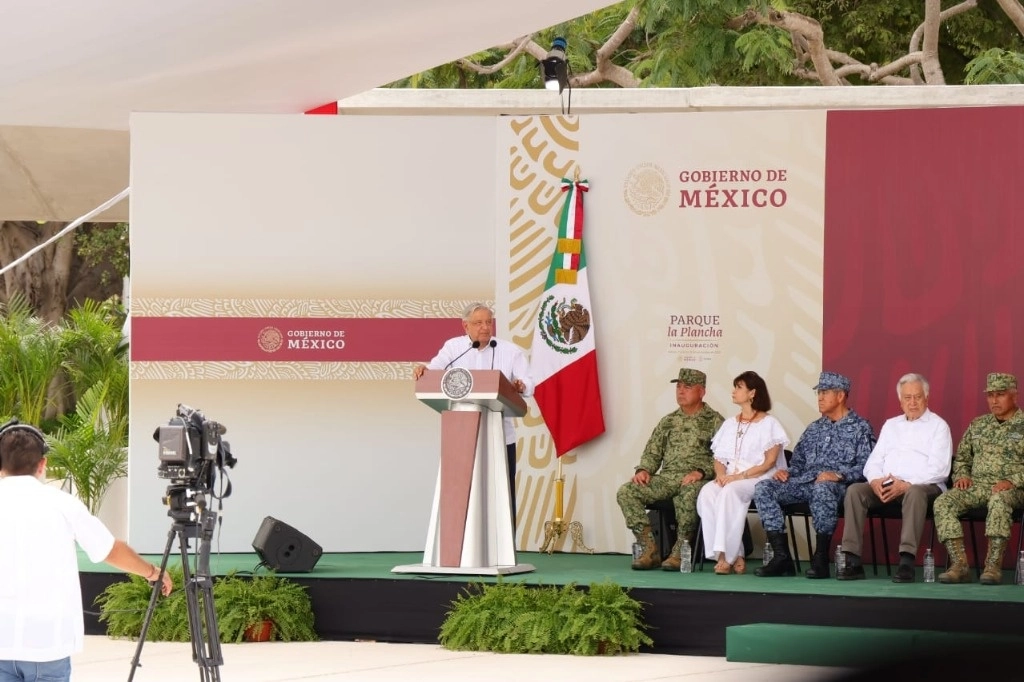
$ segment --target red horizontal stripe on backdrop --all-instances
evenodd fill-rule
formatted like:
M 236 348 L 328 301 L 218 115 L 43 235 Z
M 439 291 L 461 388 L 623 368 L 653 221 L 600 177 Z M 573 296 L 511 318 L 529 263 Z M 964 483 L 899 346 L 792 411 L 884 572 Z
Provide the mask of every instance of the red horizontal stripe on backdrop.
M 131 361 L 281 361 L 349 362 L 428 361 L 446 340 L 463 332 L 460 320 L 448 318 L 329 318 L 131 317 Z

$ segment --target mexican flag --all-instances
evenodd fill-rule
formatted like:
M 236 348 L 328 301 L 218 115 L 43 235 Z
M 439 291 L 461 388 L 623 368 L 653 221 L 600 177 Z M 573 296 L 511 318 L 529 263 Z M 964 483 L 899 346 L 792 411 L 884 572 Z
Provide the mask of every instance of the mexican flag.
M 584 212 L 584 196 L 588 189 L 587 181 L 563 179 L 560 187 L 566 196 L 558 228 L 558 237 L 544 292 L 541 298 L 531 352 L 531 371 L 537 381 L 534 396 L 554 442 L 556 455 L 560 456 L 603 433 L 605 429 L 601 404 L 594 327 L 583 242 Z

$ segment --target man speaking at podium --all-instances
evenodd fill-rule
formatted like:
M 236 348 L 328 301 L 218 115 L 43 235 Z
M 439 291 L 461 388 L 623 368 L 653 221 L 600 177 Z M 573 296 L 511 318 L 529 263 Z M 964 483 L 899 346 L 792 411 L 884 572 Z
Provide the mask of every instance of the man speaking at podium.
M 414 378 L 418 380 L 427 369 L 445 370 L 455 366 L 470 370 L 500 370 L 519 393 L 528 398 L 533 394 L 536 382 L 530 377 L 528 363 L 521 349 L 515 344 L 494 338 L 494 316 L 491 308 L 480 302 L 469 304 L 463 314 L 461 321 L 466 334 L 447 340 L 437 354 L 427 365 L 417 364 L 413 370 Z M 516 435 L 512 417 L 504 417 L 503 422 L 508 465 L 512 519 L 515 527 L 516 511 L 515 479 L 516 467 Z

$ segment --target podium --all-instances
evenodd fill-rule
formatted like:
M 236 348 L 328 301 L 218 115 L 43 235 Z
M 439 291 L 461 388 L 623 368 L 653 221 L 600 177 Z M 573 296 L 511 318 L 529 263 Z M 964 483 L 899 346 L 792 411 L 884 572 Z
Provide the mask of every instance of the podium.
M 517 564 L 503 421 L 504 416 L 522 417 L 528 411 L 525 402 L 502 372 L 495 370 L 472 370 L 453 368 L 448 370 L 427 370 L 415 384 L 416 398 L 441 414 L 441 457 L 422 564 L 396 565 L 392 573 L 423 573 L 483 575 L 502 575 L 534 571 L 533 564 Z

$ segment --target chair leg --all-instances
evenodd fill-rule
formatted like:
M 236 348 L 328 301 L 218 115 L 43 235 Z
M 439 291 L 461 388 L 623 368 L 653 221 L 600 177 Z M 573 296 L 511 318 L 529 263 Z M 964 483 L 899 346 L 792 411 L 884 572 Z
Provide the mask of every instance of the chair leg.
M 804 516 L 805 526 L 805 531 L 807 539 L 808 550 L 809 554 L 809 562 L 811 557 L 813 557 L 814 552 L 814 548 L 813 543 L 810 523 L 809 516 Z
M 874 526 L 874 520 L 869 513 L 866 520 L 868 525 L 870 546 L 872 551 L 873 575 L 878 576 L 877 563 L 877 547 Z M 883 536 L 883 544 L 885 543 L 884 534 Z
M 697 568 L 699 571 L 703 571 L 704 561 L 704 542 L 702 529 L 702 525 L 698 524 L 694 546 L 692 554 L 693 562 L 697 564 Z
M 971 534 L 971 551 L 974 555 L 974 571 L 978 574 L 978 578 L 981 578 L 981 565 L 985 563 L 978 555 L 978 539 L 975 530 L 976 527 L 973 519 L 967 522 L 967 526 Z
M 881 526 L 881 531 L 883 547 L 882 549 L 885 559 L 885 563 L 887 575 L 891 577 L 892 573 L 890 557 L 888 550 L 889 544 L 887 536 L 887 526 L 886 519 L 883 517 L 878 520 Z
M 1017 548 L 1018 554 L 1015 556 L 1019 556 L 1019 552 L 1024 550 L 1024 517 L 1022 517 L 1018 524 L 1019 528 L 1018 535 L 1018 543 Z
M 799 554 L 795 531 L 795 525 L 792 516 L 787 516 L 786 518 L 789 528 L 789 537 L 792 550 L 792 558 L 797 575 L 800 571 Z

